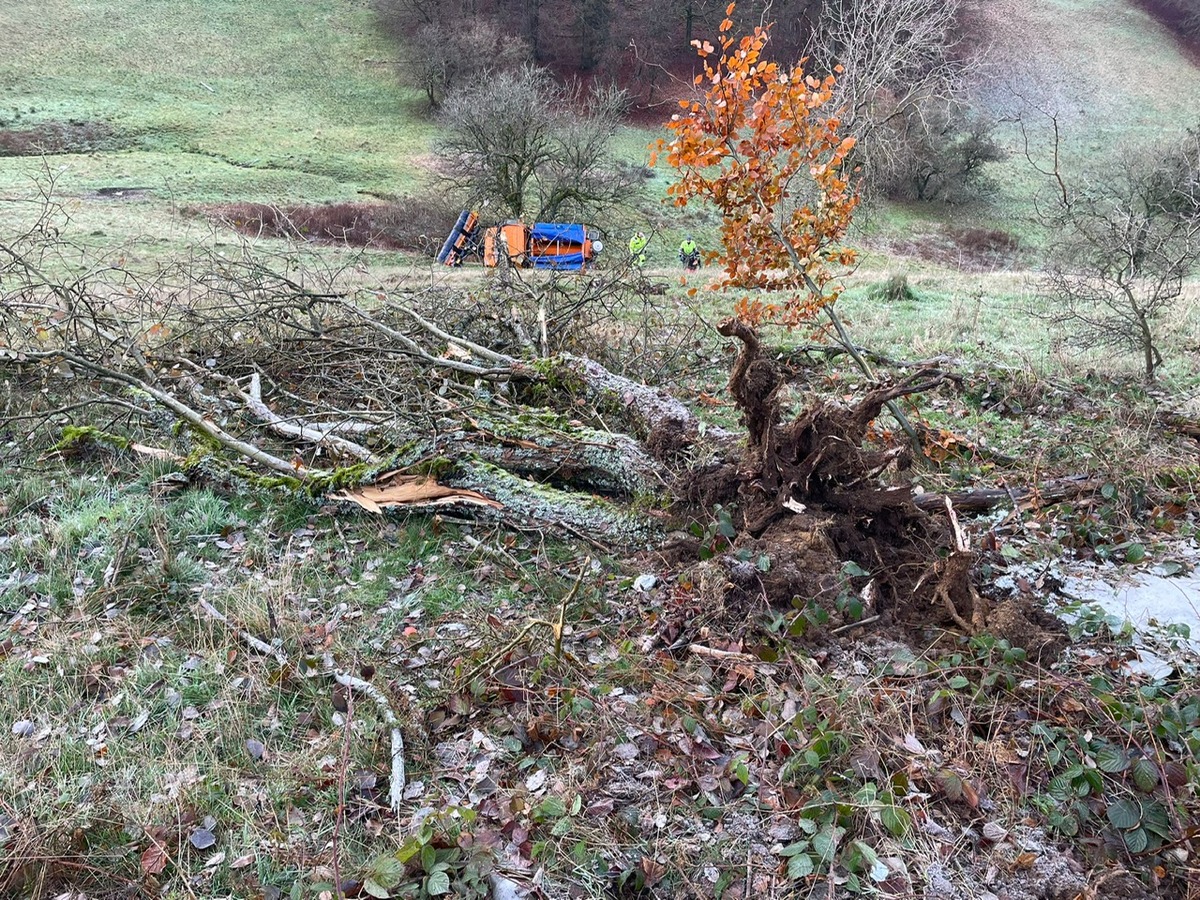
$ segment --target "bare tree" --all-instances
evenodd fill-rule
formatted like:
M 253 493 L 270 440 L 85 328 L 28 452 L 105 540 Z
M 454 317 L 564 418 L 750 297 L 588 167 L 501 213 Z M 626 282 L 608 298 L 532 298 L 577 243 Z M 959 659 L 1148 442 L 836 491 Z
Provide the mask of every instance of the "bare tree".
M 626 102 L 624 92 L 610 86 L 557 83 L 546 69 L 527 67 L 518 72 L 502 72 L 484 81 L 461 87 L 447 99 L 441 118 L 446 128 L 441 150 L 454 166 L 452 186 L 465 192 L 465 203 L 495 202 L 507 216 L 549 218 L 567 214 L 577 217 L 595 216 L 628 198 L 636 183 L 631 175 L 618 167 L 608 147 L 620 123 Z
M 908 114 L 890 121 L 875 137 L 887 150 L 887 156 L 892 164 L 875 171 L 875 186 L 891 198 L 924 201 L 938 200 L 952 202 L 968 199 L 984 181 L 986 164 L 1003 159 L 1006 153 L 994 138 L 994 122 L 968 109 L 964 104 L 951 101 L 913 108 Z
M 431 108 L 438 109 L 449 94 L 457 88 L 492 77 L 496 72 L 517 70 L 531 58 L 529 48 L 520 38 L 504 34 L 493 22 L 479 19 L 467 19 L 448 23 L 425 23 L 416 29 L 413 41 L 406 45 L 403 64 L 406 77 L 425 94 Z
M 1152 381 L 1162 363 L 1162 332 L 1182 292 L 1184 280 L 1200 271 L 1200 131 L 1192 130 L 1179 140 L 1149 150 L 1127 147 L 1118 150 L 1109 165 L 1070 184 L 1055 168 L 1054 203 L 1043 215 L 1054 239 L 1041 298 L 1051 306 L 1037 313 L 1067 328 L 1081 347 L 1113 347 L 1133 350 L 1142 355 L 1145 379 Z
M 962 188 L 978 175 L 980 165 L 1000 155 L 986 123 L 967 114 L 967 79 L 974 65 L 955 34 L 960 0 L 839 0 L 824 3 L 808 52 L 815 62 L 810 68 L 832 71 L 841 65 L 836 99 L 843 112 L 843 130 L 857 139 L 857 160 L 863 165 L 866 184 L 890 193 L 926 199 L 945 196 L 942 183 Z

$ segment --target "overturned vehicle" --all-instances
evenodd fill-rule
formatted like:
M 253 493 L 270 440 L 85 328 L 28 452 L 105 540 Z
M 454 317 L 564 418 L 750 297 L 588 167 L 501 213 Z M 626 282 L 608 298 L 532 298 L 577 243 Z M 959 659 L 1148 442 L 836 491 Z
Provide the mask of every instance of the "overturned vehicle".
M 481 229 L 479 214 L 472 210 L 462 212 L 437 256 L 438 261 L 448 266 L 460 265 L 465 259 L 478 258 L 488 267 L 507 266 L 559 270 L 584 270 L 592 267 L 603 248 L 602 233 L 597 229 L 585 224 L 537 223 L 530 225 L 514 219 Z

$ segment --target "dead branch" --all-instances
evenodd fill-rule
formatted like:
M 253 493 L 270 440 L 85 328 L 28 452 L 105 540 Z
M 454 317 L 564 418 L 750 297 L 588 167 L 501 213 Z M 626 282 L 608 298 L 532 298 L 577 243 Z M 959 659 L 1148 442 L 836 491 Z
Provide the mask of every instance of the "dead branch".
M 945 493 L 926 493 L 914 495 L 912 501 L 919 508 L 927 512 L 932 512 L 942 509 L 947 500 L 957 512 L 983 512 L 1006 503 L 1034 509 L 1042 508 L 1069 499 L 1098 491 L 1104 485 L 1104 480 L 1086 475 L 1075 475 L 1045 482 L 1037 486 L 1025 488 L 983 488 Z
M 327 474 L 324 470 L 307 468 L 300 464 L 286 461 L 254 445 L 234 437 L 208 418 L 168 393 L 140 378 L 99 363 L 64 349 L 49 351 L 23 353 L 25 360 L 51 361 L 60 360 L 99 376 L 102 380 L 133 388 L 141 392 L 220 445 L 269 469 L 301 479 Z
M 389 800 L 392 811 L 398 811 L 403 800 L 403 794 L 406 786 L 405 747 L 401 728 L 390 702 L 378 688 L 371 683 L 334 668 L 328 664 L 332 661 L 327 658 L 326 669 L 331 672 L 336 682 L 351 690 L 369 697 L 375 704 L 383 721 L 391 728 L 391 764 L 389 784 Z
M 257 652 L 274 658 L 281 668 L 286 668 L 289 664 L 289 660 L 280 648 L 267 643 L 246 630 L 237 628 L 233 625 L 225 614 L 215 608 L 209 601 L 202 597 L 197 602 L 201 610 L 210 617 L 220 622 L 239 636 L 249 646 Z
M 261 381 L 258 372 L 251 375 L 250 388 L 248 392 L 241 391 L 232 379 L 225 380 L 227 388 L 241 399 L 249 412 L 282 436 L 328 447 L 340 453 L 365 462 L 378 462 L 376 455 L 361 445 L 335 434 L 332 429 L 323 430 L 316 424 L 305 425 L 286 420 L 272 411 L 263 401 L 261 395 Z M 341 426 L 357 424 L 367 425 L 369 423 L 336 423 Z

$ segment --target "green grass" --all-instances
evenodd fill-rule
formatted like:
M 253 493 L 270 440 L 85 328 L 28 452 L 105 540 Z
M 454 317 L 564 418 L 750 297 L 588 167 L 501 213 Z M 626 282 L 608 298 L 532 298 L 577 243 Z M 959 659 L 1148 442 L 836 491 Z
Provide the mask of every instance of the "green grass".
M 284 650 L 300 661 L 307 649 L 321 653 L 322 625 L 341 607 L 351 621 L 377 618 L 385 629 L 344 627 L 327 647 L 346 666 L 358 658 L 380 659 L 381 647 L 415 617 L 444 615 L 473 600 L 475 583 L 452 557 L 437 563 L 450 529 L 437 536 L 419 519 L 397 525 L 364 517 L 336 529 L 318 526 L 313 504 L 196 487 L 158 498 L 148 489 L 148 473 L 87 477 L 84 466 L 69 464 L 31 475 L 0 476 L 0 504 L 6 511 L 0 538 L 0 572 L 37 576 L 0 592 L 0 617 L 19 623 L 0 655 L 0 760 L 0 812 L 40 824 L 35 841 L 0 836 L 0 847 L 12 860 L 58 858 L 73 866 L 74 883 L 106 890 L 112 879 L 141 881 L 140 857 L 153 833 L 171 853 L 164 880 L 189 875 L 202 896 L 245 895 L 263 886 L 318 882 L 310 860 L 326 858 L 339 791 L 330 764 L 342 754 L 342 732 L 329 705 L 329 679 L 279 671 L 273 661 L 251 652 L 236 634 L 197 610 L 197 591 L 238 624 L 269 636 L 268 605 L 275 611 Z M 387 737 L 368 702 L 360 706 L 348 771 L 385 769 Z M 343 834 L 342 865 L 358 872 L 372 837 L 360 827 Z M 381 610 L 418 563 L 426 585 L 402 611 Z M 204 852 L 191 848 L 187 839 L 207 815 L 216 819 L 217 844 Z M 248 738 L 268 748 L 260 761 L 248 752 Z M 12 724 L 32 721 L 31 735 L 15 734 Z M 350 803 L 370 805 L 351 785 Z M 254 866 L 230 868 L 248 853 Z
M 0 117 L 11 129 L 44 122 L 101 121 L 116 129 L 117 151 L 52 158 L 51 167 L 64 168 L 59 186 L 80 195 L 107 186 L 149 186 L 160 199 L 187 201 L 227 199 L 272 200 L 345 198 L 361 190 L 396 194 L 413 188 L 422 177 L 418 159 L 426 152 L 431 131 L 415 95 L 399 88 L 394 69 L 395 48 L 377 32 L 370 7 L 346 0 L 221 2 L 182 5 L 159 0 L 133 5 L 113 0 L 86 3 L 53 0 L 48 5 L 8 4 L 0 13 L 0 41 L 21 51 L 0 54 L 0 83 L 6 91 Z M 0 192 L 18 190 L 39 163 L 8 159 L 0 163 Z

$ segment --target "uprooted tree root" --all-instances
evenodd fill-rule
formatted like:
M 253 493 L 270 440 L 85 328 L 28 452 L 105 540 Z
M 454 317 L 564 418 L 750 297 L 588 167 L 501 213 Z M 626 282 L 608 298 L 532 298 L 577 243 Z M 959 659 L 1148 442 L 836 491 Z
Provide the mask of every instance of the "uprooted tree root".
M 701 564 L 693 579 L 700 584 L 712 584 L 714 566 L 724 570 L 724 603 L 737 610 L 757 596 L 769 605 L 787 605 L 797 598 L 827 606 L 849 588 L 857 592 L 865 614 L 908 625 L 948 624 L 974 634 L 985 626 L 989 608 L 973 584 L 975 558 L 949 504 L 938 517 L 918 508 L 907 485 L 895 487 L 880 483 L 884 471 L 905 469 L 911 461 L 907 447 L 868 447 L 868 429 L 889 401 L 934 388 L 943 380 L 939 373 L 918 372 L 901 384 L 876 388 L 851 407 L 816 399 L 793 420 L 781 423 L 778 395 L 783 380 L 773 363 L 762 355 L 757 334 L 742 322 L 729 319 L 718 330 L 742 342 L 728 387 L 742 412 L 749 440 L 734 477 L 728 468 L 699 475 L 716 483 L 691 487 L 689 493 L 714 502 L 736 503 L 741 522 L 728 554 Z M 851 577 L 845 574 L 847 563 L 853 564 Z M 745 560 L 764 560 L 760 566 Z

